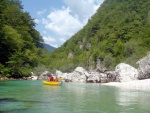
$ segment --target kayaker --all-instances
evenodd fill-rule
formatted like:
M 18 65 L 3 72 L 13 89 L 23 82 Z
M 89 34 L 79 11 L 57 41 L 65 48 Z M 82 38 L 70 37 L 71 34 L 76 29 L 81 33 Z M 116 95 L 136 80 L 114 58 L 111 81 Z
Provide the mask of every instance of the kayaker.
M 52 75 L 50 74 L 48 74 L 49 78 L 49 81 L 54 81 L 54 79 Z
M 58 78 L 57 77 L 53 80 L 56 82 L 58 82 Z

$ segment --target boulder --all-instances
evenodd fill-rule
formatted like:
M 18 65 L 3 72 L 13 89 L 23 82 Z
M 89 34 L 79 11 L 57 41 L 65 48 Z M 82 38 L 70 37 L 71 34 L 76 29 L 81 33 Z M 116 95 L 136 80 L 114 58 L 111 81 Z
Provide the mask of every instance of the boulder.
M 101 78 L 99 77 L 101 77 L 101 73 L 94 71 L 90 71 L 89 74 L 87 81 L 87 83 L 100 83 L 101 82 Z
M 81 67 L 77 67 L 71 74 L 70 72 L 72 82 L 86 82 L 87 78 L 88 76 L 89 78 L 89 75 L 85 69 Z
M 145 79 L 150 78 L 150 52 L 148 55 L 137 62 L 138 66 L 139 64 L 138 71 L 139 72 L 138 77 L 140 79 Z
M 33 76 L 29 77 L 31 80 L 37 80 L 38 78 L 38 76 L 31 75 Z
M 38 78 L 39 79 L 48 80 L 49 78 L 48 79 L 48 75 L 50 72 L 49 71 L 45 71 L 39 75 Z
M 57 70 L 56 72 L 56 76 L 59 77 L 63 78 L 66 82 L 86 82 L 86 81 L 89 76 L 88 72 L 83 68 L 82 67 L 78 67 L 71 73 L 62 73 L 62 72 Z
M 116 72 L 114 71 L 109 71 L 105 72 L 107 76 L 107 81 L 110 82 L 118 82 L 117 77 L 118 79 Z
M 117 75 L 117 78 L 115 79 L 117 79 L 121 82 L 126 82 L 136 80 L 138 79 L 138 73 L 137 69 L 136 69 L 133 67 L 129 65 L 124 63 L 121 63 L 117 65 L 115 71 Z
M 69 82 L 71 79 L 70 75 L 68 74 L 70 73 L 64 73 L 58 70 L 56 70 L 56 76 L 59 78 L 61 78 Z

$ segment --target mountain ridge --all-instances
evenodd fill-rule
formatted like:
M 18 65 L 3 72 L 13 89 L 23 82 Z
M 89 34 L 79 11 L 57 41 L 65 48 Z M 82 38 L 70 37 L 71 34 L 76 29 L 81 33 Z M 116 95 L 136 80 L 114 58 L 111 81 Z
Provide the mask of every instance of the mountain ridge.
M 44 47 L 50 52 L 54 51 L 56 48 L 48 44 L 44 43 Z

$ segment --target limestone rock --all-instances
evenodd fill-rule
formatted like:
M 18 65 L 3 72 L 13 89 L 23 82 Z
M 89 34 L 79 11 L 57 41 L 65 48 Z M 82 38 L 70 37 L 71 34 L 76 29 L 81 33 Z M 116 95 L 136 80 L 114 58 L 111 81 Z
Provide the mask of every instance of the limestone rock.
M 107 77 L 107 81 L 110 82 L 117 82 L 120 81 L 116 78 L 118 78 L 116 72 L 114 71 L 107 71 L 106 73 Z
M 72 59 L 73 58 L 73 54 L 71 53 L 68 54 L 68 59 Z
M 145 79 L 150 78 L 150 52 L 147 56 L 137 62 L 138 66 L 139 65 L 138 70 L 139 74 L 138 77 L 140 79 Z
M 91 46 L 91 44 L 89 43 L 87 43 L 86 48 L 87 51 L 89 51 Z
M 126 82 L 136 80 L 138 79 L 138 73 L 137 69 L 136 69 L 133 67 L 129 65 L 124 63 L 121 63 L 117 65 L 115 71 L 117 75 L 118 78 L 116 79 L 119 79 L 120 82 Z
M 86 79 L 89 75 L 85 69 L 81 67 L 77 67 L 71 74 L 71 78 L 73 82 L 86 82 Z
M 49 71 L 45 71 L 39 75 L 38 79 L 48 80 L 49 78 L 48 77 L 48 73 L 51 73 Z

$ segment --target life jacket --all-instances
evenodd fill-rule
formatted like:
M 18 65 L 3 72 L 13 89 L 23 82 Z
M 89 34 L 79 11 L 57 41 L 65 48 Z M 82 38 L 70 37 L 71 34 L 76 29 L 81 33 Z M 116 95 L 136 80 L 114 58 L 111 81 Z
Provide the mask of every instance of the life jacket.
M 54 81 L 54 79 L 51 75 L 49 79 L 50 81 Z

